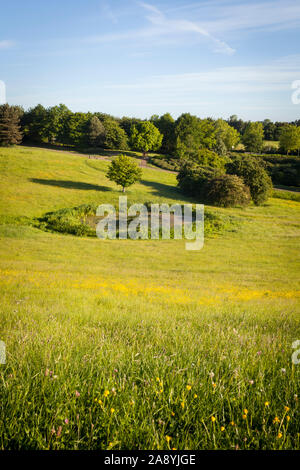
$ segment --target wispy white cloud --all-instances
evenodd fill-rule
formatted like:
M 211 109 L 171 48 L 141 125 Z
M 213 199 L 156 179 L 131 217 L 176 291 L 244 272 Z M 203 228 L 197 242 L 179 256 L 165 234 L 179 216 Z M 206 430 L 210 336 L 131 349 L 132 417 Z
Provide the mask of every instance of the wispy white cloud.
M 8 49 L 14 46 L 14 42 L 10 40 L 0 40 L 0 49 Z
M 134 90 L 147 91 L 147 93 L 156 92 L 160 90 L 168 94 L 182 94 L 202 92 L 229 93 L 268 92 L 277 92 L 290 90 L 292 81 L 300 77 L 300 55 L 295 55 L 282 58 L 263 65 L 222 67 L 207 71 L 192 73 L 153 76 L 146 80 L 129 83 L 117 84 L 111 85 L 107 84 L 105 88 L 124 90 Z
M 146 18 L 150 26 L 141 29 L 131 30 L 121 33 L 114 33 L 90 37 L 85 39 L 86 42 L 93 43 L 103 43 L 123 40 L 138 39 L 157 39 L 165 37 L 176 38 L 176 42 L 182 39 L 182 35 L 191 34 L 204 38 L 210 42 L 213 46 L 213 51 L 216 52 L 231 55 L 236 51 L 226 43 L 210 33 L 207 29 L 203 28 L 200 24 L 192 21 L 181 19 L 172 19 L 167 17 L 163 12 L 153 5 L 148 3 L 140 2 L 139 5 L 148 12 Z
M 180 11 L 182 15 L 186 12 L 194 16 L 205 17 L 206 19 L 201 25 L 213 34 L 217 32 L 219 33 L 250 30 L 271 30 L 275 31 L 300 27 L 300 4 L 299 0 L 284 0 L 254 1 L 244 2 L 240 0 L 234 0 L 216 1 L 212 0 L 209 2 L 202 2 L 186 3 L 177 7 L 172 8 L 168 11 L 172 14 Z

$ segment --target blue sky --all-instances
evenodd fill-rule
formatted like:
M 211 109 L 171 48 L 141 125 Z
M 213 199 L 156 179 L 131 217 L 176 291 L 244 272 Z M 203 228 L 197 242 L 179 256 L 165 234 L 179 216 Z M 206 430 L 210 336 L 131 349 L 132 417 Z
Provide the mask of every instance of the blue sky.
M 131 0 L 0 0 L 0 80 L 6 83 L 6 100 L 11 104 L 19 104 L 27 108 L 40 103 L 47 106 L 64 103 L 74 111 L 102 111 L 118 116 L 136 116 L 144 118 L 169 112 L 176 117 L 185 111 L 202 117 L 210 116 L 226 118 L 235 113 L 244 119 L 259 120 L 266 118 L 291 121 L 300 118 L 300 105 L 292 104 L 292 82 L 300 79 L 300 0 L 155 0 L 147 2 Z

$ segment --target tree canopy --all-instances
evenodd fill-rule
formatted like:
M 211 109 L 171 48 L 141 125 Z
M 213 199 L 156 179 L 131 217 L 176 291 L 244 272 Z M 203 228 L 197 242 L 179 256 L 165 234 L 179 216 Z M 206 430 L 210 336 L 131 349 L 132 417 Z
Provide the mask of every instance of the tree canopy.
M 300 127 L 293 125 L 289 124 L 282 127 L 280 135 L 280 146 L 288 155 L 289 151 L 297 150 L 299 155 L 300 143 Z
M 160 147 L 162 142 L 163 136 L 152 122 L 148 121 L 143 121 L 133 125 L 131 129 L 131 134 L 130 139 L 131 147 L 136 150 L 139 150 L 145 152 L 158 150 Z
M 264 138 L 264 134 L 263 127 L 262 123 L 258 122 L 249 122 L 246 128 L 243 136 L 242 139 L 243 144 L 244 144 L 247 151 L 258 152 L 262 150 Z

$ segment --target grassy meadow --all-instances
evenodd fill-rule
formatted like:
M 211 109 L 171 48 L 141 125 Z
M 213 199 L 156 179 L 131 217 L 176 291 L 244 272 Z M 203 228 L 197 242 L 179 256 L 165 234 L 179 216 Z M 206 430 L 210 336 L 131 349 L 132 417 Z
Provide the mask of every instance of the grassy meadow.
M 0 150 L 1 180 L 0 216 L 0 248 L 1 290 L 0 339 L 6 343 L 7 360 L 5 365 L 0 365 L 0 449 L 300 449 L 299 402 L 300 365 L 292 364 L 292 343 L 300 338 L 299 290 L 299 249 L 300 201 L 276 191 L 266 204 L 260 207 L 225 209 L 210 207 L 210 211 L 220 217 L 232 216 L 236 222 L 228 230 L 207 237 L 200 252 L 185 251 L 185 240 L 101 240 L 43 231 L 27 222 L 50 211 L 92 203 L 117 203 L 121 191 L 104 176 L 110 161 L 92 159 L 74 154 L 32 148 L 17 147 Z M 177 191 L 175 174 L 144 167 L 142 181 L 127 190 L 128 202 L 191 202 Z

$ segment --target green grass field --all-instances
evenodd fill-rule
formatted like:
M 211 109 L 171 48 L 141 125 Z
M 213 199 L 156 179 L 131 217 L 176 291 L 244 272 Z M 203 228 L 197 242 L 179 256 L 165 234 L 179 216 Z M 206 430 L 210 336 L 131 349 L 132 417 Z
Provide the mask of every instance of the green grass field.
M 39 217 L 48 211 L 90 203 L 117 203 L 120 191 L 104 177 L 109 162 L 58 152 L 20 147 L 0 150 L 1 177 L 1 304 L 0 339 L 6 343 L 7 365 L 0 365 L 0 449 L 300 449 L 299 390 L 300 366 L 292 362 L 292 343 L 300 338 L 299 297 L 299 251 L 300 201 L 272 197 L 265 206 L 230 209 L 208 208 L 213 214 L 235 216 L 241 222 L 225 232 L 206 238 L 204 248 L 198 252 L 185 251 L 184 240 L 121 240 L 103 241 L 43 231 L 22 222 L 23 218 Z M 188 202 L 176 189 L 176 175 L 153 169 L 143 169 L 143 180 L 128 190 L 128 202 Z

